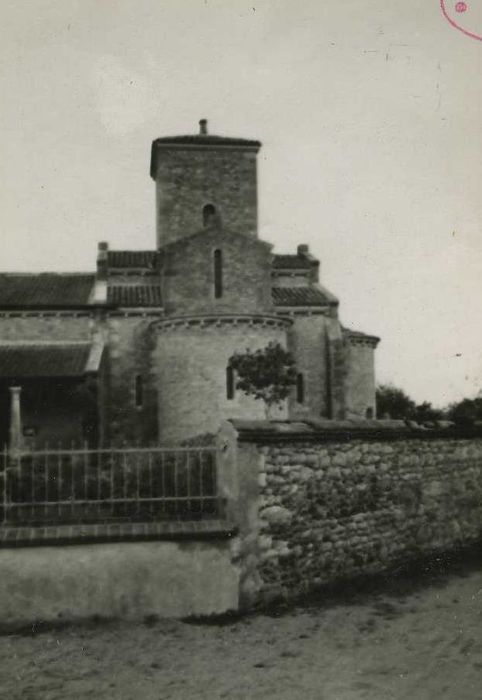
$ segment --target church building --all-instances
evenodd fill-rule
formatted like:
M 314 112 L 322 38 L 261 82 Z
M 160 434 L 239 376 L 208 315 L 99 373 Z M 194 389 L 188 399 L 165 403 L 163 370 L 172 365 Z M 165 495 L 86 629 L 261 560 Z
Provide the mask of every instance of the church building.
M 257 156 L 261 146 L 260 141 L 211 135 L 203 119 L 198 134 L 158 138 L 152 143 L 150 173 L 155 184 L 157 241 L 152 250 L 114 250 L 105 241 L 98 244 L 96 272 L 87 273 L 0 274 L 0 443 L 26 447 L 87 442 L 93 446 L 109 444 L 174 444 L 202 434 L 215 432 L 222 420 L 229 418 L 265 419 L 265 405 L 237 390 L 228 359 L 236 352 L 265 348 L 272 341 L 289 349 L 296 363 L 297 382 L 288 400 L 279 408 L 277 419 L 340 418 L 375 418 L 374 352 L 379 338 L 342 327 L 338 316 L 339 300 L 323 286 L 319 278 L 319 263 L 302 243 L 292 254 L 274 254 L 272 245 L 258 237 L 257 195 Z

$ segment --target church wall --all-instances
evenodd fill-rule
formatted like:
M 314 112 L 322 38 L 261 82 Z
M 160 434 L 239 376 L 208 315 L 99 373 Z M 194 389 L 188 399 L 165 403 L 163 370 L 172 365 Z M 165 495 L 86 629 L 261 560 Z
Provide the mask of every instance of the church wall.
M 104 390 L 105 410 L 105 427 L 106 439 L 113 444 L 140 442 L 144 444 L 156 441 L 157 437 L 157 378 L 152 366 L 152 353 L 154 345 L 154 336 L 151 326 L 154 318 L 111 316 L 106 319 L 105 325 L 107 378 Z M 142 406 L 136 406 L 136 375 L 142 379 Z
M 165 252 L 163 264 L 163 300 L 166 314 L 180 315 L 206 313 L 258 313 L 269 312 L 273 310 L 270 279 L 271 259 L 270 247 L 258 241 L 251 241 L 240 235 L 233 235 L 221 230 L 211 230 L 193 237 L 170 247 Z M 217 249 L 222 251 L 222 296 L 215 299 L 214 286 L 214 253 Z
M 328 417 L 332 419 L 343 419 L 347 416 L 346 409 L 346 383 L 347 365 L 346 348 L 340 324 L 337 319 L 331 319 L 327 326 L 327 353 L 328 375 L 329 413 Z
M 282 326 L 265 327 L 256 325 L 213 324 L 205 327 L 198 326 L 159 329 L 158 344 L 156 358 L 159 374 L 159 429 L 161 442 L 166 443 L 178 442 L 195 435 L 216 432 L 221 421 L 227 418 L 264 419 L 266 415 L 264 404 L 236 391 L 234 400 L 227 399 L 226 382 L 226 371 L 229 359 L 234 352 L 264 348 L 272 341 L 286 346 L 286 329 Z M 279 411 L 277 417 L 286 419 L 286 411 Z
M 295 316 L 293 325 L 289 332 L 289 348 L 295 360 L 297 371 L 303 375 L 305 397 L 302 405 L 296 399 L 296 390 L 290 401 L 290 417 L 296 419 L 308 416 L 321 417 L 328 417 L 329 411 L 327 352 L 326 326 L 329 321 L 322 315 Z
M 347 343 L 346 348 L 346 362 L 347 368 L 345 382 L 345 388 L 346 415 L 348 418 L 352 416 L 367 417 L 367 409 L 371 409 L 371 417 L 376 418 L 375 388 L 374 348 L 370 345 L 357 343 Z
M 223 225 L 232 228 L 244 235 L 257 236 L 257 195 L 256 152 L 231 149 L 174 149 L 162 148 L 159 152 L 156 186 L 158 241 L 159 247 L 197 231 L 203 226 L 202 211 L 206 204 L 214 205 Z

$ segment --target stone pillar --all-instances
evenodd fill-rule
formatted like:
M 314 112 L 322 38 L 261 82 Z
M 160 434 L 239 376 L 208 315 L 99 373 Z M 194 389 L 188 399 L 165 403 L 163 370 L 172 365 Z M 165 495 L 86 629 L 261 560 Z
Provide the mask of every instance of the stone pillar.
M 237 431 L 231 423 L 224 421 L 217 434 L 217 461 L 219 494 L 224 502 L 224 515 L 227 521 L 238 528 L 238 536 L 231 541 L 231 552 L 233 559 L 240 568 L 239 604 L 241 609 L 249 609 L 260 600 L 260 593 L 263 584 L 258 571 L 259 558 L 258 541 L 261 526 L 259 514 L 260 506 L 260 475 L 264 467 L 264 456 L 254 443 L 239 443 Z
M 21 409 L 20 399 L 21 391 L 21 387 L 17 386 L 12 386 L 10 389 L 10 429 L 9 433 L 10 441 L 10 450 L 19 450 L 22 445 L 22 432 Z

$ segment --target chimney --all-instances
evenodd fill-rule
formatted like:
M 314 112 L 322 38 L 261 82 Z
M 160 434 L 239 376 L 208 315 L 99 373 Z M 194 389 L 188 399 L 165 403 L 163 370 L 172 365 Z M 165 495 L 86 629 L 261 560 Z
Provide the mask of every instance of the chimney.
M 105 304 L 107 300 L 108 261 L 108 242 L 98 242 L 97 267 L 97 272 L 93 288 L 90 296 L 89 303 L 96 305 L 101 304 Z
M 97 279 L 102 280 L 107 280 L 108 256 L 108 242 L 98 242 L 97 267 Z
M 199 124 L 200 129 L 199 131 L 200 135 L 207 135 L 208 133 L 208 123 L 207 119 L 200 119 Z
M 309 254 L 309 246 L 306 244 L 301 244 L 297 246 L 297 252 L 298 256 L 305 256 Z

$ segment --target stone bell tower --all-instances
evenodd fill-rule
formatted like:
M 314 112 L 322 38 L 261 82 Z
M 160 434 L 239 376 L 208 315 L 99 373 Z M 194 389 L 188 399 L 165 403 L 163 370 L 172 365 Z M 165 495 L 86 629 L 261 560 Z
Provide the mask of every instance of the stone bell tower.
M 261 145 L 259 141 L 212 135 L 208 133 L 207 120 L 201 118 L 199 134 L 157 138 L 152 144 L 150 173 L 156 184 L 156 219 L 158 248 L 206 228 L 217 226 L 248 236 L 257 237 L 257 153 Z

